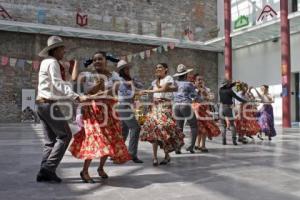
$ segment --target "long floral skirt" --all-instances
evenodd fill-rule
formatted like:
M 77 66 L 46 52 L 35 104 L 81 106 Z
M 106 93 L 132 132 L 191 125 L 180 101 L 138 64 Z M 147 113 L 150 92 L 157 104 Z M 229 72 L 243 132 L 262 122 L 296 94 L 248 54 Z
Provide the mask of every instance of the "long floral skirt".
M 112 157 L 115 163 L 123 163 L 131 159 L 123 138 L 121 130 L 121 125 L 114 107 L 117 101 L 113 99 L 101 99 L 91 101 L 91 105 L 83 106 L 82 109 L 82 124 L 83 126 L 79 132 L 75 135 L 72 143 L 69 149 L 73 156 L 80 159 L 93 159 L 102 157 L 107 156 Z
M 209 105 L 205 105 L 200 103 L 193 103 L 192 106 L 196 114 L 198 126 L 198 133 L 199 135 L 206 134 L 210 138 L 219 136 L 221 134 L 220 130 L 218 126 L 212 118 L 212 117 L 209 113 L 210 108 Z
M 175 120 L 172 117 L 172 108 L 171 104 L 167 105 L 163 103 L 158 103 L 152 107 L 151 113 L 147 113 L 145 122 L 141 128 L 141 141 L 146 141 L 152 143 L 156 143 L 166 152 L 171 152 L 177 149 L 180 149 L 184 144 L 184 134 L 177 128 Z
M 239 135 L 248 136 L 252 136 L 257 134 L 260 130 L 260 126 L 257 120 L 257 114 L 258 112 L 255 106 L 253 105 L 247 105 L 243 108 L 242 106 L 240 109 L 240 113 L 239 117 L 235 120 L 236 126 L 236 130 Z M 247 112 L 245 111 L 246 109 L 247 111 Z
M 268 104 L 264 104 L 262 108 L 261 108 L 259 112 L 259 116 L 258 121 L 262 132 L 263 132 L 268 136 L 272 137 L 276 136 L 276 131 L 274 125 L 274 118 L 273 109 L 272 105 Z

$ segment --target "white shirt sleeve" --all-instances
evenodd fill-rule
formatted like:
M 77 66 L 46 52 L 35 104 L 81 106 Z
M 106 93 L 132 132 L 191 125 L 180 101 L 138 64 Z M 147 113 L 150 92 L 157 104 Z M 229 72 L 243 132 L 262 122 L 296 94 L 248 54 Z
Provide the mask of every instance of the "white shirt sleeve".
M 79 95 L 75 93 L 72 89 L 72 86 L 66 82 L 62 80 L 60 69 L 60 67 L 57 61 L 53 62 L 52 61 L 49 65 L 48 71 L 51 79 L 52 86 L 59 92 L 63 95 L 69 98 L 76 99 Z

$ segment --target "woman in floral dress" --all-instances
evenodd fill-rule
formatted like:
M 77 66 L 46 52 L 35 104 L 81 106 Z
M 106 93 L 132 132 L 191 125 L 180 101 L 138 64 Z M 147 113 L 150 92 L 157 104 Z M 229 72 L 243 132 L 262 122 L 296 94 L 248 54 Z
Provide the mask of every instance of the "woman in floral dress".
M 169 153 L 179 148 L 184 145 L 184 136 L 182 132 L 176 127 L 176 123 L 172 117 L 172 102 L 173 96 L 172 92 L 176 91 L 178 89 L 174 85 L 174 81 L 171 76 L 167 75 L 168 71 L 168 67 L 166 63 L 161 63 L 156 66 L 156 72 L 155 72 L 157 79 L 152 82 L 152 90 L 145 90 L 144 93 L 153 94 L 153 104 L 151 112 L 147 114 L 145 122 L 142 127 L 141 132 L 141 140 L 146 141 L 152 143 L 153 147 L 153 165 L 156 166 L 159 164 L 164 165 L 168 164 L 170 161 L 170 157 Z M 157 153 L 158 149 L 158 146 L 164 150 L 165 156 L 164 160 L 162 162 L 158 163 Z
M 108 178 L 108 176 L 104 170 L 105 163 L 108 157 L 111 157 L 115 163 L 125 163 L 131 159 L 123 138 L 121 129 L 121 125 L 114 107 L 117 101 L 112 95 L 113 93 L 114 83 L 120 79 L 116 72 L 109 72 L 107 69 L 107 64 L 106 53 L 102 52 L 96 52 L 93 57 L 93 61 L 94 71 L 90 73 L 85 73 L 83 81 L 86 82 L 85 93 L 90 95 L 90 98 L 94 98 L 87 104 L 81 105 L 82 121 L 82 129 L 74 137 L 74 139 L 69 149 L 73 156 L 80 159 L 84 159 L 84 164 L 80 175 L 83 181 L 87 183 L 94 183 L 94 180 L 89 176 L 88 169 L 93 159 L 100 159 L 98 170 L 97 170 L 100 177 L 104 178 Z

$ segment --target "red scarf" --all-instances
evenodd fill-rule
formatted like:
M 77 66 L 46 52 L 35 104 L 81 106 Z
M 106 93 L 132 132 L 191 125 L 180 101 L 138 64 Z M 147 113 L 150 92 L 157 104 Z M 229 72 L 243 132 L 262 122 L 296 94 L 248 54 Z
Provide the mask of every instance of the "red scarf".
M 66 81 L 65 70 L 62 64 L 60 63 L 59 62 L 60 67 L 61 75 L 63 81 Z

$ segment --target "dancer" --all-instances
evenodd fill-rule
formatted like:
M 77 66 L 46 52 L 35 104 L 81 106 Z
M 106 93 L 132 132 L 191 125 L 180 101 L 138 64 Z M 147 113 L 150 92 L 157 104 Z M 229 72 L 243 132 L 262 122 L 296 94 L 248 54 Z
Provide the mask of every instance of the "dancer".
M 235 121 L 236 125 L 236 130 L 239 136 L 238 141 L 244 144 L 247 144 L 248 142 L 245 136 L 252 138 L 253 135 L 255 135 L 260 131 L 260 127 L 256 119 L 257 112 L 256 114 L 255 112 L 256 108 L 254 104 L 252 103 L 241 103 L 237 101 L 236 100 L 236 104 L 238 112 L 238 116 Z M 255 98 L 251 92 L 251 86 L 250 89 L 246 83 L 241 83 L 240 86 L 238 94 L 240 97 L 249 101 L 255 101 Z
M 129 147 L 129 151 L 133 162 L 138 163 L 143 163 L 143 161 L 139 159 L 137 155 L 139 138 L 140 132 L 140 126 L 138 123 L 133 110 L 134 98 L 135 94 L 137 94 L 137 89 L 142 89 L 143 85 L 131 77 L 130 73 L 130 69 L 132 65 L 123 60 L 120 60 L 117 65 L 117 69 L 119 73 L 119 75 L 122 79 L 119 86 L 118 93 L 118 97 L 119 103 L 118 107 L 119 111 L 119 116 L 121 117 L 122 127 L 122 132 L 125 142 L 130 133 Z
M 263 104 L 262 108 L 259 111 L 259 116 L 258 120 L 261 130 L 259 134 L 258 135 L 259 138 L 262 139 L 262 133 L 263 131 L 270 141 L 273 139 L 271 138 L 276 136 L 276 131 L 274 125 L 274 115 L 273 110 L 272 103 L 274 103 L 274 97 L 270 95 L 269 90 L 269 86 L 265 85 L 264 85 L 259 89 L 261 89 L 261 93 L 259 92 L 255 89 L 258 96 L 261 100 Z
M 234 145 L 237 145 L 236 129 L 234 121 L 233 112 L 233 98 L 234 98 L 241 102 L 245 103 L 248 101 L 237 96 L 232 89 L 237 83 L 240 83 L 238 81 L 233 83 L 229 80 L 224 80 L 219 90 L 220 101 L 221 103 L 220 107 L 220 111 L 221 129 L 223 139 L 222 141 L 223 145 L 227 145 L 226 138 L 226 117 L 230 124 L 230 129 L 232 133 L 232 140 Z
M 196 142 L 198 131 L 197 119 L 191 105 L 194 98 L 195 99 L 198 95 L 195 86 L 190 82 L 187 79 L 187 74 L 194 70 L 192 69 L 187 69 L 185 65 L 181 64 L 177 66 L 177 73 L 172 77 L 178 77 L 178 81 L 177 79 L 176 84 L 178 87 L 178 91 L 175 93 L 174 98 L 174 112 L 177 126 L 183 133 L 184 124 L 186 120 L 189 124 L 191 129 L 191 139 L 189 147 L 185 149 L 191 153 L 195 153 L 194 151 L 194 147 Z M 179 154 L 181 153 L 180 149 L 177 149 L 176 153 Z
M 56 175 L 56 170 L 60 162 L 63 157 L 72 137 L 72 134 L 67 121 L 64 117 L 58 105 L 54 104 L 59 100 L 68 98 L 74 101 L 83 101 L 88 98 L 85 96 L 80 96 L 72 91 L 72 87 L 66 82 L 60 66 L 59 61 L 63 59 L 65 52 L 65 45 L 62 39 L 57 36 L 52 36 L 48 38 L 47 45 L 39 54 L 39 56 L 44 58 L 41 64 L 39 72 L 39 79 L 37 95 L 37 113 L 41 121 L 43 128 L 45 142 L 43 148 L 43 156 L 40 170 L 36 178 L 37 182 L 45 182 L 49 181 L 59 183 L 63 180 Z
M 91 80 L 85 92 L 96 99 L 89 102 L 91 103 L 82 106 L 82 115 L 83 127 L 74 137 L 74 139 L 69 149 L 73 156 L 80 159 L 84 159 L 84 163 L 82 171 L 80 173 L 82 180 L 86 183 L 94 183 L 94 180 L 89 175 L 88 169 L 93 159 L 100 159 L 98 170 L 98 175 L 103 178 L 108 178 L 108 176 L 104 170 L 105 163 L 108 157 L 111 157 L 115 163 L 124 163 L 131 159 L 123 138 L 121 130 L 121 124 L 114 109 L 117 102 L 117 100 L 111 96 L 114 92 L 114 82 L 121 80 L 116 72 L 110 72 L 107 68 L 106 52 L 96 52 L 93 57 L 93 65 L 95 69 L 92 73 L 86 74 L 87 80 Z
M 210 138 L 219 136 L 221 134 L 220 130 L 218 126 L 215 122 L 210 113 L 210 106 L 212 102 L 213 98 L 213 96 L 212 96 L 209 88 L 205 87 L 205 81 L 204 81 L 202 76 L 196 74 L 195 77 L 195 85 L 197 89 L 197 91 L 201 98 L 197 98 L 195 102 L 193 104 L 193 108 L 196 114 L 198 125 L 198 129 L 197 144 L 195 148 L 195 149 L 205 153 L 209 151 L 207 150 L 206 146 L 206 138 L 208 137 Z
M 182 132 L 176 127 L 176 123 L 172 117 L 172 106 L 171 102 L 173 98 L 172 92 L 177 91 L 177 87 L 174 85 L 174 81 L 172 77 L 168 73 L 168 67 L 166 63 L 161 63 L 156 66 L 155 76 L 156 74 L 157 79 L 152 82 L 152 90 L 146 90 L 142 93 L 149 94 L 153 94 L 153 104 L 151 112 L 146 115 L 146 120 L 142 127 L 141 134 L 141 141 L 147 141 L 152 143 L 153 149 L 153 165 L 156 166 L 161 165 L 165 165 L 169 163 L 171 159 L 169 153 L 179 148 L 184 145 L 184 136 Z M 158 163 L 157 150 L 158 152 L 158 146 L 164 150 L 165 156 L 164 160 Z

